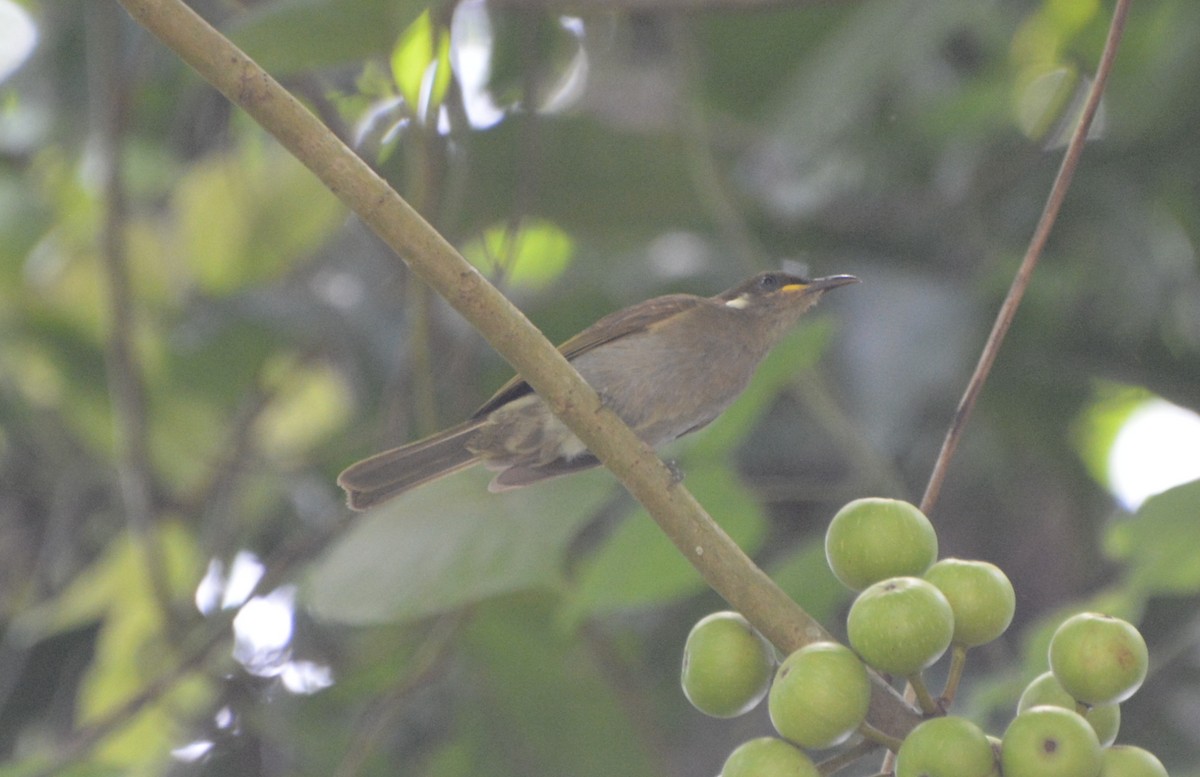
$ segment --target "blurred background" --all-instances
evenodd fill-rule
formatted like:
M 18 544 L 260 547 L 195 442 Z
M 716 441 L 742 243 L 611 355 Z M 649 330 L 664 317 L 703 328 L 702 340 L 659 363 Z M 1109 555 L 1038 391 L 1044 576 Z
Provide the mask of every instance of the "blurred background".
M 722 604 L 603 470 L 495 497 L 475 471 L 424 488 L 365 516 L 350 517 L 333 479 L 351 461 L 463 419 L 512 373 L 505 363 L 296 161 L 110 1 L 0 0 L 0 757 L 0 774 L 341 775 L 714 775 L 734 745 L 771 731 L 764 708 L 729 722 L 704 719 L 679 692 L 679 658 L 690 625 Z M 864 283 L 832 295 L 770 358 L 743 399 L 717 424 L 666 451 L 709 511 L 802 605 L 841 636 L 850 596 L 825 570 L 821 534 L 841 503 L 872 494 L 918 501 L 959 397 L 1038 217 L 1108 27 L 1112 4 L 1086 0 L 888 0 L 777 3 L 742 0 L 419 2 L 412 0 L 194 0 L 191 5 L 296 93 L 557 342 L 611 311 L 663 292 L 717 293 L 756 271 L 794 262 L 816 275 L 855 273 Z M 1017 589 L 1017 620 L 1004 638 L 973 653 L 957 709 L 1000 735 L 1025 682 L 1044 670 L 1048 629 L 1067 612 L 1096 608 L 1138 623 L 1151 649 L 1151 676 L 1124 708 L 1120 741 L 1153 749 L 1175 776 L 1200 775 L 1200 140 L 1200 3 L 1160 0 L 1135 4 L 1098 123 L 1042 261 L 931 515 L 945 556 L 986 559 L 1003 567 Z

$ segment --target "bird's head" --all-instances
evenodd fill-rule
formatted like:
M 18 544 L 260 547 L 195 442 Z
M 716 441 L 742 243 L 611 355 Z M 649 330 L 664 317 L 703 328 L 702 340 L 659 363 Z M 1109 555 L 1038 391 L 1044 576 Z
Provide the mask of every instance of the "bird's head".
M 807 310 L 828 290 L 860 281 L 857 277 L 850 275 L 838 275 L 810 280 L 796 275 L 780 271 L 762 272 L 719 295 L 715 298 L 729 308 L 767 316 L 782 315 L 785 311 L 795 317 Z

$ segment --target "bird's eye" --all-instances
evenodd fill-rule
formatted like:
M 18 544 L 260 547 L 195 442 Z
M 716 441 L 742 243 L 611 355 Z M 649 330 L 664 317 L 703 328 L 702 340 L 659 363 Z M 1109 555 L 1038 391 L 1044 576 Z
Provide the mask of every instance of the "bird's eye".
M 759 286 L 762 291 L 775 291 L 779 286 L 779 279 L 774 275 L 763 275 L 759 281 Z

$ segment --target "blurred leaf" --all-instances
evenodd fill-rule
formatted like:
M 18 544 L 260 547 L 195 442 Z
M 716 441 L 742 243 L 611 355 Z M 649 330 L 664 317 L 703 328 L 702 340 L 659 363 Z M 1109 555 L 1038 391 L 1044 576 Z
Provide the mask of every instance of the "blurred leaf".
M 423 0 L 278 0 L 254 6 L 252 10 L 237 17 L 226 33 L 265 69 L 277 76 L 342 64 L 355 63 L 363 59 L 386 54 L 399 34 L 423 11 L 433 4 Z
M 316 617 L 330 621 L 355 624 L 412 619 L 459 607 L 499 594 L 535 587 L 560 586 L 564 551 L 578 530 L 613 492 L 612 477 L 600 472 L 577 475 L 502 494 L 488 493 L 485 472 L 472 471 L 423 486 L 367 514 L 314 567 L 306 582 L 305 601 Z
M 11 628 L 29 639 L 98 619 L 103 620 L 93 660 L 80 689 L 78 712 L 81 722 L 98 721 L 139 694 L 150 681 L 175 668 L 176 655 L 165 632 L 166 624 L 151 580 L 143 545 L 124 533 L 111 543 L 104 555 L 55 600 L 23 613 Z M 102 740 L 97 757 L 108 763 L 129 767 L 164 760 L 193 715 L 210 694 L 209 682 L 198 675 L 188 676 L 140 710 L 119 732 Z M 179 523 L 162 523 L 151 540 L 170 589 L 164 593 L 176 600 L 188 600 L 200 573 L 199 557 L 191 534 Z
M 489 752 L 487 775 L 570 775 L 574 777 L 637 777 L 658 774 L 647 754 L 645 737 L 609 679 L 594 665 L 593 652 L 570 635 L 557 631 L 551 606 L 509 604 L 480 612 L 471 622 L 466 637 L 467 651 L 477 669 L 472 685 L 478 701 L 466 710 L 468 731 L 482 738 L 482 749 Z
M 397 88 L 414 112 L 428 120 L 430 109 L 441 105 L 452 76 L 450 65 L 450 38 L 448 30 L 440 26 L 435 27 L 428 10 L 420 15 L 402 34 L 392 52 L 390 61 L 393 79 Z
M 771 578 L 814 618 L 824 624 L 833 624 L 838 613 L 854 596 L 832 573 L 826 560 L 823 538 L 817 538 L 772 564 L 767 570 Z
M 99 344 L 73 320 L 65 319 L 55 310 L 31 312 L 26 315 L 22 326 L 10 335 L 4 353 L 14 371 L 13 383 L 34 406 L 52 408 L 60 412 L 74 433 L 96 453 L 110 453 L 113 433 L 107 389 L 104 355 Z
M 1109 487 L 1111 482 L 1110 471 L 1110 456 L 1113 445 L 1121 428 L 1135 410 L 1153 396 L 1144 389 L 1105 383 L 1098 387 L 1095 401 L 1073 427 L 1072 435 L 1076 448 L 1088 471 L 1097 482 Z
M 708 220 L 690 183 L 685 145 L 677 137 L 616 131 L 587 118 L 560 115 L 551 122 L 537 117 L 538 147 L 532 157 L 523 120 L 507 120 L 486 131 L 469 133 L 465 149 L 472 159 L 463 188 L 467 230 L 480 230 L 511 218 L 517 181 L 527 178 L 531 164 L 537 167 L 536 186 L 532 186 L 524 215 L 545 218 L 572 235 L 599 238 L 610 250 L 660 233 L 665 224 L 677 229 L 706 224 Z
M 489 277 L 502 279 L 513 287 L 537 290 L 545 288 L 565 271 L 572 258 L 573 244 L 570 235 L 544 219 L 525 219 L 514 232 L 505 224 L 498 224 L 487 229 L 481 238 L 468 243 L 462 250 L 464 256 Z
M 488 4 L 488 16 L 491 32 L 491 58 L 488 64 L 488 90 L 494 102 L 500 106 L 519 104 L 526 108 L 540 109 L 571 75 L 580 54 L 580 42 L 557 15 L 534 10 L 500 7 Z M 530 86 L 536 86 L 537 94 L 531 97 L 527 92 Z
M 643 509 L 639 509 L 621 523 L 598 551 L 582 562 L 567 607 L 568 619 L 574 619 L 633 607 L 660 604 L 703 589 L 704 584 L 699 574 Z M 756 499 L 741 483 L 728 464 L 703 462 L 684 471 L 686 486 L 721 526 L 746 553 L 754 554 L 765 536 L 766 519 Z
M 1197 538 L 1200 527 L 1200 480 L 1171 489 L 1146 500 L 1133 517 L 1114 522 L 1105 537 L 1105 548 L 1111 557 L 1126 564 L 1129 584 L 1144 596 L 1167 594 L 1194 594 L 1200 590 L 1200 543 Z
M 268 364 L 266 381 L 274 392 L 271 403 L 258 419 L 258 438 L 266 451 L 277 456 L 292 456 L 302 453 L 345 424 L 349 417 L 350 392 L 341 374 L 324 364 L 310 365 L 295 363 L 293 359 L 283 358 L 273 368 Z
M 1014 101 L 1015 120 L 1019 130 L 1033 141 L 1041 142 L 1061 120 L 1079 81 L 1078 73 L 1072 68 L 1057 67 L 1029 77 L 1015 88 Z
M 270 279 L 317 248 L 345 214 L 336 197 L 293 157 L 273 148 L 258 154 L 252 149 L 236 154 L 214 155 L 194 164 L 177 186 L 175 207 L 179 224 L 178 247 L 202 288 L 211 293 L 228 293 L 246 284 Z

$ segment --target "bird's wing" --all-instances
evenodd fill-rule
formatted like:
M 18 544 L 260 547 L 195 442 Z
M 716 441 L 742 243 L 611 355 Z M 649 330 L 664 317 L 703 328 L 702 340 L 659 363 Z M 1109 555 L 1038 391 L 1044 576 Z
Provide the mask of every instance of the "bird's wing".
M 649 329 L 653 324 L 692 308 L 703 302 L 706 298 L 685 294 L 673 294 L 650 299 L 613 313 L 606 316 L 560 345 L 557 349 L 570 361 L 580 355 L 612 341 Z M 519 376 L 515 376 L 505 384 L 482 406 L 473 414 L 472 418 L 479 418 L 488 414 L 506 403 L 531 392 L 531 387 Z

